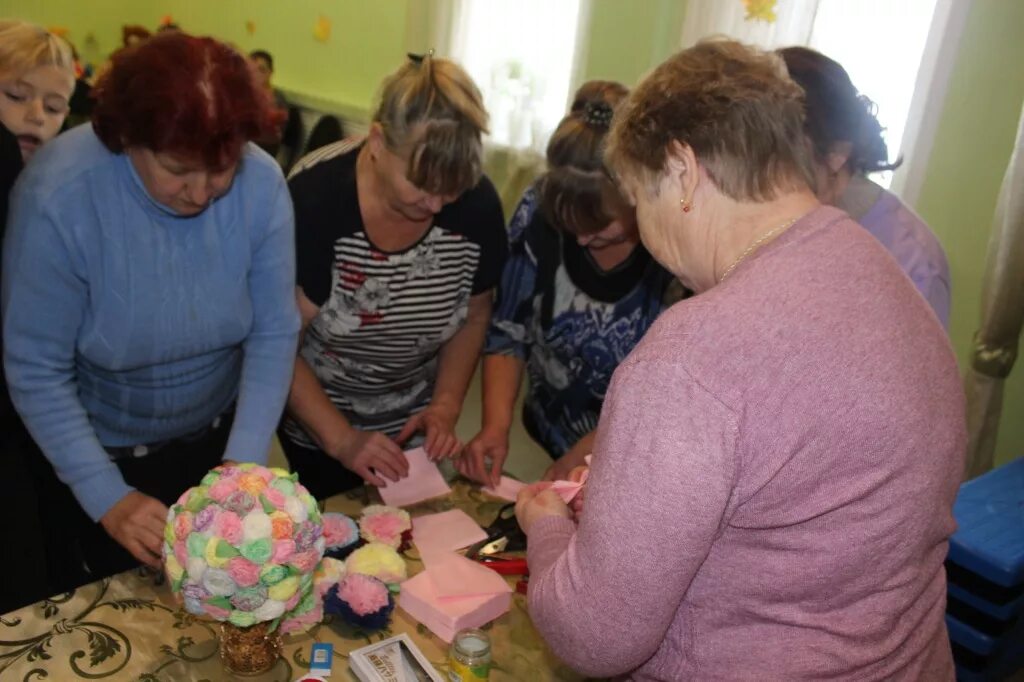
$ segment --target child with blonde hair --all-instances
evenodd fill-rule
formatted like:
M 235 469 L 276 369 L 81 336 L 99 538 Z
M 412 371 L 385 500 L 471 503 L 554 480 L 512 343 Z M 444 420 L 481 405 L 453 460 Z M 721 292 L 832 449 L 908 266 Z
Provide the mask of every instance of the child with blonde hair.
M 17 138 L 23 161 L 27 162 L 38 148 L 57 135 L 66 118 L 75 80 L 72 51 L 65 41 L 40 26 L 18 20 L 0 20 L 0 122 Z

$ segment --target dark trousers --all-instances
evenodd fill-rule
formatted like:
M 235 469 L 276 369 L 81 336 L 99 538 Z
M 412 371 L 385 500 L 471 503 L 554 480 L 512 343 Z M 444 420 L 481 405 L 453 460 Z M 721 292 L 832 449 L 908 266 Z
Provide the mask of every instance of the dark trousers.
M 0 575 L 0 615 L 52 595 L 56 592 L 49 578 L 46 551 L 47 543 L 41 518 L 41 497 L 37 480 L 49 468 L 49 475 L 56 481 L 56 476 L 12 408 L 3 415 L 0 439 L 0 467 L 4 484 L 0 500 L 0 535 L 3 539 L 3 569 Z
M 59 593 L 138 566 L 139 562 L 107 533 L 101 524 L 94 522 L 78 504 L 69 487 L 59 481 L 45 457 L 36 448 L 37 458 L 35 475 L 44 536 L 48 579 L 52 593 Z M 198 484 L 206 473 L 221 462 L 231 428 L 232 418 L 224 417 L 216 428 L 211 427 L 197 436 L 169 441 L 156 451 L 141 457 L 123 457 L 114 460 L 128 485 L 171 506 L 187 489 Z
M 316 500 L 322 500 L 363 485 L 362 477 L 346 468 L 337 460 L 318 449 L 307 448 L 292 441 L 283 429 L 278 429 L 278 437 L 292 472 L 298 474 L 299 480 Z

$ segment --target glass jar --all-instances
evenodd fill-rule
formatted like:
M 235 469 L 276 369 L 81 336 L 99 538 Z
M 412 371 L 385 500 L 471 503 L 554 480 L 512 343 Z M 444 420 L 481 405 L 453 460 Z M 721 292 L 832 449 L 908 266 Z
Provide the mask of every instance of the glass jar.
M 448 675 L 451 682 L 475 682 L 488 679 L 491 662 L 491 644 L 488 634 L 480 629 L 471 628 L 460 630 L 456 635 L 452 642 L 449 654 L 449 671 Z

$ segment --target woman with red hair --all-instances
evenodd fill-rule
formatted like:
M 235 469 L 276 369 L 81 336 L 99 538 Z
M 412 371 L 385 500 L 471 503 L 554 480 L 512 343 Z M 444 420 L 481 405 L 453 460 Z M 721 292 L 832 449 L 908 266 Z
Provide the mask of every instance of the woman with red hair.
M 249 142 L 274 127 L 269 103 L 253 82 L 246 59 L 222 43 L 177 32 L 163 34 L 116 54 L 111 70 L 98 82 L 93 125 L 75 128 L 41 151 L 14 192 L 3 267 L 5 361 L 13 401 L 40 448 L 77 501 L 71 517 L 54 510 L 51 522 L 68 532 L 62 565 L 88 567 L 89 575 L 62 576 L 66 586 L 124 570 L 137 561 L 158 566 L 167 506 L 223 459 L 263 462 L 285 401 L 295 353 L 299 321 L 294 295 L 293 205 L 277 163 Z

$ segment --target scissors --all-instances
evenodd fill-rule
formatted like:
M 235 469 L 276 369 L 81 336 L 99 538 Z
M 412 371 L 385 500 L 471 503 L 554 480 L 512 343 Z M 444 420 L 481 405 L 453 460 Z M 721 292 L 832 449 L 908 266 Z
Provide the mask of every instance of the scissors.
M 502 575 L 528 575 L 527 560 L 521 556 L 503 554 L 507 552 L 516 552 L 524 550 L 526 546 L 526 538 L 519 526 L 515 514 L 515 504 L 511 503 L 503 506 L 499 511 L 496 520 L 485 529 L 486 538 L 470 547 L 467 553 L 467 558 L 478 562 Z

